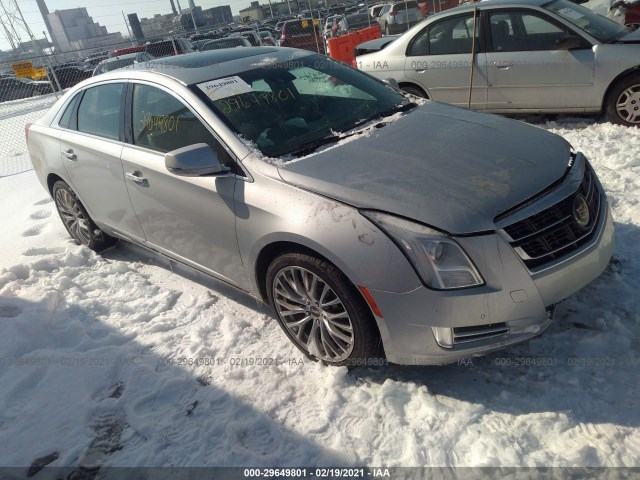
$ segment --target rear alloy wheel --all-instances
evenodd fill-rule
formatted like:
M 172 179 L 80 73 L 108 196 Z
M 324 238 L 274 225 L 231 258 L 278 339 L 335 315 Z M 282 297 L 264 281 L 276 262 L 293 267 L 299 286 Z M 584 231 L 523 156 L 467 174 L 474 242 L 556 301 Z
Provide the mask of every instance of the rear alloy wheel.
M 269 301 L 274 309 L 281 327 L 294 344 L 310 358 L 335 366 L 345 365 L 350 366 L 364 365 L 368 362 L 374 364 L 373 358 L 380 357 L 381 347 L 380 338 L 372 315 L 359 292 L 335 266 L 324 260 L 300 253 L 290 253 L 277 258 L 270 266 L 267 273 L 267 285 Z
M 640 126 L 640 74 L 635 74 L 624 78 L 616 83 L 609 93 L 605 107 L 606 119 L 612 123 L 628 126 Z
M 53 189 L 53 196 L 56 207 L 62 221 L 69 234 L 77 243 L 85 246 L 95 251 L 100 251 L 115 244 L 116 239 L 108 235 L 98 228 L 87 213 L 86 210 L 73 191 L 66 182 L 60 180 L 55 183 Z

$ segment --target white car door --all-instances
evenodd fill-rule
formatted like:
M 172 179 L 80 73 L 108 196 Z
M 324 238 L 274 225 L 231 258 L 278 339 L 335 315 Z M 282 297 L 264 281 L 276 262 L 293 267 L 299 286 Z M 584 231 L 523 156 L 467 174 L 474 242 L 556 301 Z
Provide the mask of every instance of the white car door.
M 585 40 L 579 45 L 580 37 L 567 27 L 556 22 L 542 13 L 524 9 L 491 12 L 488 17 L 490 37 L 489 47 L 486 55 L 488 72 L 488 110 L 495 111 L 531 110 L 536 111 L 579 111 L 584 108 L 594 107 L 594 52 L 591 45 Z

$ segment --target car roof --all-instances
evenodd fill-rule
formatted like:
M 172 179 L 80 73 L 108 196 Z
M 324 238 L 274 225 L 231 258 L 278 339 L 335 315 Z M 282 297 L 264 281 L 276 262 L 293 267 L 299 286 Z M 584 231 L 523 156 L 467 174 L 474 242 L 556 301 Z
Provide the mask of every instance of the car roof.
M 124 60 L 132 58 L 136 59 L 135 58 L 141 53 L 145 53 L 143 52 L 133 52 L 135 53 L 123 54 L 125 55 L 120 55 L 106 59 L 101 62 L 103 64 L 109 63 L 120 60 Z
M 472 10 L 476 7 L 479 9 L 490 7 L 507 6 L 541 6 L 551 2 L 553 0 L 483 0 L 477 3 L 471 3 L 459 6 L 452 9 L 437 13 L 444 13 L 455 9 L 457 11 L 468 10 Z
M 315 52 L 290 48 L 258 47 L 244 47 L 238 48 L 222 49 L 161 58 L 142 63 L 134 64 L 133 69 L 127 70 L 122 73 L 112 72 L 116 74 L 110 78 L 128 78 L 131 73 L 137 71 L 163 75 L 173 78 L 184 84 L 189 85 L 200 83 L 216 78 L 221 78 L 243 72 L 259 66 L 267 59 L 271 62 L 276 63 L 293 60 L 315 54 Z

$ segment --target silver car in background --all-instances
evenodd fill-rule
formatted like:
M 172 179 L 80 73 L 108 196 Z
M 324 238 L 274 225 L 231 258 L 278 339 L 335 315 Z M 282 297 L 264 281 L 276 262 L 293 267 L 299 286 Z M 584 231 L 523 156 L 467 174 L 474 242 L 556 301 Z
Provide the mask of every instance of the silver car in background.
M 119 238 L 139 244 L 194 269 L 223 280 L 271 305 L 286 336 L 309 357 L 334 365 L 359 365 L 382 359 L 401 364 L 439 364 L 486 353 L 536 336 L 550 324 L 554 305 L 600 275 L 610 259 L 613 245 L 613 222 L 605 193 L 587 159 L 560 137 L 520 122 L 430 102 L 414 103 L 388 85 L 347 66 L 311 52 L 286 48 L 246 47 L 171 57 L 92 78 L 68 91 L 41 120 L 27 127 L 29 153 L 40 181 L 51 195 L 64 224 L 74 241 L 100 251 Z
M 151 60 L 155 58 L 151 54 L 144 52 L 136 52 L 134 53 L 126 54 L 106 59 L 100 62 L 93 71 L 93 76 L 99 75 L 111 71 L 122 68 L 130 68 L 136 63 L 143 63 Z
M 422 20 L 423 16 L 420 8 L 415 0 L 410 0 L 403 2 L 392 2 L 385 5 L 379 12 L 376 20 L 379 24 L 382 31 L 386 35 L 390 35 L 404 32 Z
M 406 92 L 433 100 L 495 113 L 605 113 L 609 121 L 629 126 L 640 125 L 640 31 L 630 33 L 625 27 L 568 0 L 485 0 L 476 4 L 454 8 L 433 16 L 419 24 L 381 51 L 357 56 L 357 67 L 381 79 L 394 78 Z M 371 52 L 366 43 L 357 47 L 364 52 Z M 477 52 L 472 53 L 473 44 Z

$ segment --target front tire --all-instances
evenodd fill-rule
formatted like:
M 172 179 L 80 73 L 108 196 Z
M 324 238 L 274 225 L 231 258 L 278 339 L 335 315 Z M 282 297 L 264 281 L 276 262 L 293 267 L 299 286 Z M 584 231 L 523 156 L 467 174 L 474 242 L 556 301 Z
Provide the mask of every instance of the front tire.
M 405 85 L 407 86 L 401 86 L 401 90 L 407 93 L 415 96 L 420 98 L 424 98 L 426 99 L 428 98 L 426 94 L 418 87 L 410 85 Z
M 614 84 L 607 97 L 605 104 L 605 115 L 607 120 L 612 123 L 627 126 L 640 126 L 640 74 L 634 74 L 623 78 Z
M 369 364 L 379 364 L 378 359 L 382 356 L 381 340 L 372 315 L 364 300 L 353 284 L 332 264 L 324 260 L 301 253 L 289 253 L 276 258 L 267 270 L 267 293 L 269 302 L 274 310 L 279 323 L 287 336 L 309 358 L 334 366 L 348 365 L 352 367 Z
M 85 246 L 95 251 L 100 251 L 111 246 L 116 243 L 116 239 L 108 235 L 97 227 L 76 195 L 66 182 L 60 180 L 55 183 L 53 187 L 53 198 L 60 217 L 66 229 L 70 235 L 77 243 Z

